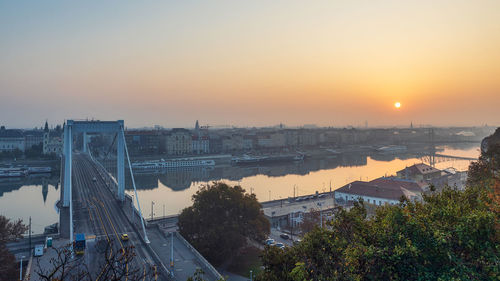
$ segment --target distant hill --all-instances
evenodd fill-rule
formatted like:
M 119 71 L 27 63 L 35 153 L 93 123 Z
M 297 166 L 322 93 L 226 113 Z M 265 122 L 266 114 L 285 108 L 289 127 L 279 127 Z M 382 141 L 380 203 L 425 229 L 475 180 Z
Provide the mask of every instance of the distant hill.
M 481 152 L 485 155 L 488 151 L 489 150 L 494 147 L 500 145 L 500 128 L 499 126 L 493 134 L 483 139 L 481 143 Z

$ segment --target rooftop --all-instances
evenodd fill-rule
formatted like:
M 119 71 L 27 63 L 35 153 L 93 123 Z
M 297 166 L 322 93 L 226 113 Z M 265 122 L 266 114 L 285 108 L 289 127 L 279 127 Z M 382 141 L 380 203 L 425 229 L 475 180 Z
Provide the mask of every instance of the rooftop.
M 359 181 L 355 181 L 336 190 L 336 192 L 340 192 L 348 194 L 371 197 L 388 199 L 391 200 L 399 200 L 403 196 L 410 198 L 420 195 L 423 191 L 422 187 L 417 183 L 412 181 L 402 180 L 395 178 L 379 178 L 369 182 Z
M 1 129 L 0 130 L 0 137 L 5 138 L 23 138 L 23 134 L 21 130 L 11 129 L 7 129 L 3 128 Z
M 398 171 L 398 173 L 403 173 L 420 174 L 424 175 L 434 173 L 439 172 L 441 171 L 431 166 L 427 165 L 423 163 L 418 163 L 420 164 L 415 164 L 402 170 Z

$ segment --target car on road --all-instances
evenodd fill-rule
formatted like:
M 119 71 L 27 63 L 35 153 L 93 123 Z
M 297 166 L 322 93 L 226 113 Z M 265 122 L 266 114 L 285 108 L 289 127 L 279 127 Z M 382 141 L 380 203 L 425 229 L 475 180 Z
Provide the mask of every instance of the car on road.
M 322 198 L 326 196 L 326 194 L 322 194 L 318 195 L 318 198 Z
M 273 245 L 281 249 L 284 249 L 285 247 L 283 243 L 277 243 Z
M 128 234 L 125 233 L 121 235 L 121 240 L 124 241 L 128 241 L 129 239 L 129 238 Z
M 94 176 L 92 180 L 94 181 L 92 182 L 97 182 L 97 178 L 95 177 Z
M 288 234 L 282 233 L 281 232 L 280 237 L 286 240 L 290 238 Z
M 270 238 L 266 240 L 265 243 L 267 245 L 271 245 L 275 243 L 275 240 Z

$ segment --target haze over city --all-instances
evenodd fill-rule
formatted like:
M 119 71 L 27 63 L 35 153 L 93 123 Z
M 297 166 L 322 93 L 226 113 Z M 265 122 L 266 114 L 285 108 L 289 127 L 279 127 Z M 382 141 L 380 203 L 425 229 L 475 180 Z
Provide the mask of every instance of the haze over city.
M 165 281 L 420 280 L 500 280 L 500 0 L 368 0 L 144 1 L 117 0 L 101 1 L 0 1 L 0 281 L 25 280 Z
M 262 126 L 283 123 L 287 125 L 317 124 L 321 126 L 341 126 L 354 125 L 385 126 L 417 124 L 448 125 L 497 125 L 500 118 L 500 34 L 499 1 L 367 1 L 362 3 L 350 1 L 317 1 L 307 4 L 301 1 L 245 2 L 226 1 L 201 3 L 187 2 L 160 2 L 86 1 L 75 3 L 52 1 L 31 2 L 7 1 L 0 2 L 0 120 L 12 127 L 29 128 L 40 125 L 47 119 L 57 124 L 68 118 L 126 119 L 126 125 L 132 127 L 159 125 L 170 127 L 193 126 L 195 119 L 211 125 Z M 394 108 L 395 102 L 401 102 L 401 108 Z

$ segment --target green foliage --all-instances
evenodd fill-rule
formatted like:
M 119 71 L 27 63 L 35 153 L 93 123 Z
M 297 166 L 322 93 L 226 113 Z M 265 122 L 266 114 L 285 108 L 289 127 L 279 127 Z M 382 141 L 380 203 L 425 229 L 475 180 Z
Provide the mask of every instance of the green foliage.
M 230 264 L 228 264 L 226 270 L 232 273 L 237 274 L 241 276 L 249 276 L 251 270 L 254 276 L 261 271 L 261 265 L 262 267 L 260 256 L 262 251 L 258 248 L 253 246 L 247 246 L 239 251 L 237 255 L 231 260 Z
M 304 214 L 303 220 L 301 224 L 300 225 L 300 229 L 303 234 L 307 233 L 311 231 L 316 227 L 317 227 L 321 224 L 321 220 L 320 216 L 321 214 L 319 210 L 314 209 L 310 209 L 310 211 L 309 212 Z
M 469 187 L 464 192 L 448 188 L 444 189 L 440 194 L 424 195 L 424 202 L 412 202 L 404 200 L 398 206 L 384 206 L 377 208 L 375 215 L 367 220 L 365 209 L 362 203 L 358 203 L 349 211 L 341 210 L 331 224 L 329 229 L 315 229 L 304 237 L 303 241 L 283 254 L 268 248 L 263 255 L 263 262 L 266 268 L 259 280 L 451 280 L 497 280 L 500 276 L 499 266 L 498 268 L 500 243 L 498 229 L 499 215 L 488 206 L 492 203 L 485 188 Z M 291 264 L 296 265 L 290 269 Z
M 178 224 L 180 232 L 197 250 L 211 262 L 215 264 L 219 264 L 234 255 L 242 246 L 246 245 L 247 238 L 253 239 L 259 241 L 264 240 L 269 233 L 270 229 L 270 224 L 261 210 L 261 206 L 254 194 L 245 194 L 245 190 L 239 186 L 231 187 L 223 183 L 215 183 L 202 187 L 193 197 L 193 205 L 183 210 L 180 215 Z
M 399 205 L 390 205 L 378 207 L 373 216 L 368 217 L 363 202 L 355 203 L 354 207 L 348 211 L 341 209 L 326 229 L 315 228 L 305 236 L 301 243 L 282 252 L 272 248 L 266 248 L 262 256 L 265 269 L 257 280 L 500 280 L 500 210 L 499 206 L 500 188 L 500 144 L 489 145 L 488 150 L 469 169 L 468 187 L 463 192 L 447 187 L 441 192 L 423 196 L 423 202 L 410 202 L 403 197 Z
M 477 162 L 472 163 L 469 169 L 468 187 L 463 192 L 448 187 L 441 192 L 423 196 L 423 202 L 410 202 L 403 197 L 399 205 L 390 205 L 378 207 L 373 216 L 368 217 L 363 202 L 357 202 L 350 211 L 340 210 L 327 228 L 315 228 L 305 236 L 301 243 L 282 252 L 272 248 L 266 248 L 262 256 L 265 269 L 257 280 L 500 280 L 500 207 L 500 128 L 496 133 L 488 139 L 488 147 Z
M 193 275 L 194 276 L 188 277 L 187 281 L 207 281 L 204 277 L 205 272 L 201 269 L 197 269 Z M 225 281 L 225 279 L 223 278 L 219 279 L 216 281 Z
M 24 152 L 26 158 L 38 158 L 43 157 L 43 143 L 41 143 L 37 145 L 33 145 L 31 148 L 27 149 L 26 148 L 25 154 Z

